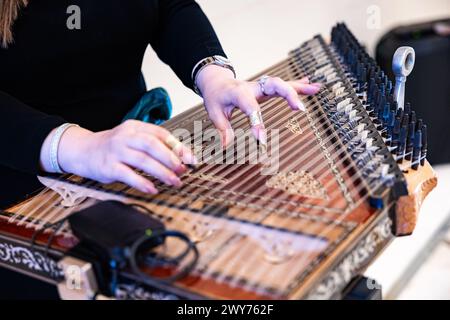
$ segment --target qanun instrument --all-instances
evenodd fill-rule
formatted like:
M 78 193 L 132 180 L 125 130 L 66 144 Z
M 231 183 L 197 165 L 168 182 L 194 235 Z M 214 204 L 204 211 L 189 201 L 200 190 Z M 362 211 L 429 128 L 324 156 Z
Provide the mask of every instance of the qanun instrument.
M 353 277 L 361 273 L 394 237 L 412 234 L 421 202 L 438 181 L 427 160 L 427 127 L 409 104 L 401 102 L 401 84 L 412 67 L 414 56 L 409 50 L 403 51 L 403 68 L 398 69 L 397 86 L 393 84 L 343 23 L 333 28 L 329 44 L 319 35 L 304 43 L 289 54 L 288 58 L 259 74 L 254 79 L 266 75 L 291 80 L 308 76 L 311 81 L 324 84 L 317 95 L 303 98 L 307 112 L 292 112 L 283 99 L 273 99 L 260 105 L 268 133 L 277 130 L 278 148 L 272 143 L 274 138 L 269 133 L 267 154 L 279 153 L 277 170 L 271 174 L 261 174 L 268 164 L 259 160 L 260 149 L 246 149 L 249 143 L 237 145 L 245 149 L 243 162 L 214 163 L 223 152 L 214 152 L 217 143 L 204 139 L 192 142 L 203 154 L 203 164 L 182 176 L 183 187 L 175 190 L 151 178 L 161 192 L 155 196 L 142 193 L 121 183 L 103 184 L 72 175 L 44 175 L 38 178 L 47 188 L 3 212 L 0 221 L 0 264 L 57 285 L 63 298 L 90 298 L 102 296 L 123 299 L 190 299 L 207 298 L 232 299 L 338 299 Z M 184 277 L 175 281 L 158 283 L 158 277 L 174 273 L 184 265 L 141 266 L 153 281 L 138 278 L 127 266 L 118 272 L 114 291 L 107 284 L 111 281 L 109 273 L 97 265 L 96 257 L 71 254 L 79 241 L 65 220 L 74 213 L 106 200 L 114 200 L 144 208 L 141 214 L 154 214 L 169 229 L 184 233 L 198 247 L 199 257 L 193 269 Z M 185 127 L 194 139 L 194 123 L 202 123 L 204 133 L 213 127 L 203 106 L 197 106 L 166 122 L 163 126 L 171 131 Z M 177 256 L 184 245 L 174 239 L 155 249 L 158 256 L 167 257 Z M 235 113 L 230 121 L 234 129 L 250 130 L 245 114 Z M 239 153 L 230 146 L 232 155 Z

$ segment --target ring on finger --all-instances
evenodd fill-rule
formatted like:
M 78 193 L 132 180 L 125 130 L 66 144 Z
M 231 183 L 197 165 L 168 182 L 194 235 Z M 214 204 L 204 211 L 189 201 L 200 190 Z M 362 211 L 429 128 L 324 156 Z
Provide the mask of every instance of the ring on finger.
M 261 111 L 253 111 L 249 116 L 249 120 L 251 127 L 253 127 L 262 124 L 263 122 Z
M 258 81 L 257 81 L 259 85 L 261 91 L 264 96 L 270 96 L 266 93 L 265 89 L 265 85 L 267 81 L 270 77 L 267 75 L 262 76 Z
M 169 135 L 165 141 L 165 144 L 168 146 L 173 150 L 179 149 L 181 147 L 182 143 L 177 139 L 173 136 L 171 135 Z

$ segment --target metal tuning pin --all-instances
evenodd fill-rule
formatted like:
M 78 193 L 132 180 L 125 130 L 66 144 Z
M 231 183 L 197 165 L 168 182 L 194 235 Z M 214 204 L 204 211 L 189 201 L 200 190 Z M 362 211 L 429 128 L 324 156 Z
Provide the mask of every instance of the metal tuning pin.
M 404 156 L 406 142 L 407 136 L 407 126 L 405 125 L 403 125 L 400 130 L 400 135 L 399 135 L 397 152 L 396 153 L 397 157 L 397 161 L 398 163 L 402 163 Z
M 411 121 L 409 125 L 407 141 L 406 146 L 406 150 L 405 159 L 407 160 L 411 160 L 412 158 L 412 154 L 414 146 L 415 126 L 415 122 L 413 121 Z
M 388 95 L 392 95 L 393 93 L 393 88 L 392 81 L 388 80 L 387 85 L 387 90 L 386 90 Z M 392 103 L 392 101 L 388 101 L 391 103 Z
M 398 110 L 397 102 L 392 98 L 391 109 L 392 110 L 395 112 Z
M 422 119 L 418 119 L 416 126 L 416 131 L 421 129 L 423 125 L 423 121 Z
M 401 127 L 401 117 L 397 115 L 394 121 L 393 131 L 392 136 L 393 141 L 397 141 L 399 138 L 400 131 Z
M 415 124 L 416 120 L 416 115 L 415 111 L 412 110 L 410 116 L 410 122 L 414 122 Z
M 394 92 L 394 100 L 397 101 L 398 106 L 399 110 L 404 108 L 405 84 L 407 76 L 410 74 L 413 69 L 415 61 L 415 52 L 413 48 L 404 46 L 405 47 L 399 47 L 394 54 L 392 64 L 392 69 L 396 79 L 395 87 Z
M 379 166 L 384 161 L 366 161 L 366 159 L 373 159 L 373 150 L 378 147 L 378 141 L 367 136 L 367 130 L 360 130 L 357 119 L 361 114 L 357 112 L 358 106 L 354 101 L 350 101 L 347 89 L 354 89 L 366 112 L 362 117 L 367 116 L 371 122 L 398 163 L 406 161 L 415 169 L 424 161 L 427 151 L 426 128 L 411 107 L 411 103 L 405 103 L 405 85 L 407 77 L 412 72 L 415 61 L 415 53 L 413 47 L 399 47 L 393 56 L 392 67 L 395 78 L 395 83 L 389 79 L 387 75 L 365 51 L 349 31 L 344 24 L 337 24 L 332 30 L 332 38 L 333 52 L 337 52 L 337 59 L 342 62 L 344 74 L 350 75 L 350 80 L 348 84 L 343 85 L 339 82 L 330 82 L 335 96 L 331 109 L 326 111 L 331 112 L 335 127 L 346 142 L 353 145 L 360 143 L 365 143 L 365 151 L 357 152 L 352 156 L 360 163 L 365 166 L 365 176 L 375 177 L 381 171 Z
M 386 126 L 387 124 L 387 137 L 386 135 L 387 140 L 387 142 L 386 140 L 387 145 L 391 145 L 393 130 L 395 122 L 395 113 L 392 109 L 389 114 L 389 116 Z
M 410 114 L 411 112 L 411 105 L 408 101 L 406 104 L 405 102 L 404 109 L 405 114 Z
M 417 170 L 418 167 L 420 162 L 420 158 L 422 147 L 422 133 L 420 129 L 416 131 L 414 139 L 414 145 L 412 159 L 412 164 L 411 168 L 415 170 Z
M 400 118 L 400 121 L 402 119 L 403 115 L 403 109 L 397 109 L 396 116 Z
M 422 133 L 422 144 L 421 155 L 420 164 L 423 166 L 425 164 L 425 160 L 427 153 L 427 126 L 425 125 L 423 125 L 421 129 Z
M 382 136 L 386 138 L 388 134 L 387 129 L 390 121 L 390 115 L 391 117 L 390 108 L 390 104 L 388 103 L 386 103 L 383 111 L 382 118 L 383 123 L 386 129 L 386 130 L 383 130 L 382 135 Z

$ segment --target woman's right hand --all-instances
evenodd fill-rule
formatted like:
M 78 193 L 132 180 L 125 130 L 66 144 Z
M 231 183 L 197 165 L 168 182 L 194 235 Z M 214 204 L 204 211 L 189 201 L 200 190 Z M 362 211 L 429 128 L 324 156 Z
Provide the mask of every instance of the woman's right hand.
M 148 174 L 171 186 L 180 187 L 181 183 L 179 176 L 187 171 L 185 164 L 193 164 L 197 162 L 190 149 L 180 144 L 172 150 L 167 142 L 174 139 L 168 131 L 162 127 L 134 120 L 129 120 L 110 130 L 95 133 L 79 127 L 71 127 L 62 135 L 58 150 L 58 163 L 63 171 L 98 181 L 102 183 L 122 182 L 143 192 L 155 194 L 158 192 L 153 183 L 148 179 L 136 173 L 133 169 L 139 169 Z M 49 163 L 49 151 L 52 132 L 45 141 L 41 150 L 41 165 L 44 171 L 51 172 L 51 167 Z

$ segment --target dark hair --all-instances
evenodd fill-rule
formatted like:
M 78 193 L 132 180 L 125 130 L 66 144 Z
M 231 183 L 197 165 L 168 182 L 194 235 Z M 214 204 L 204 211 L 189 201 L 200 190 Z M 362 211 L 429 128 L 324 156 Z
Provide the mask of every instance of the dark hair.
M 19 12 L 21 8 L 27 6 L 29 0 L 0 0 L 0 45 L 5 48 L 11 43 L 13 42 L 13 35 L 12 28 L 14 23 L 18 16 Z

